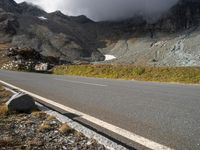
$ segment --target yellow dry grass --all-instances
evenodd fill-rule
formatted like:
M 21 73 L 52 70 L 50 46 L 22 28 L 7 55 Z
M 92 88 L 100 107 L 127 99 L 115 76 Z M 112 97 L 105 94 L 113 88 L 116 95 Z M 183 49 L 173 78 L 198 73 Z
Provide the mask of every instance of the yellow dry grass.
M 73 75 L 89 77 L 106 78 L 117 79 L 134 80 L 149 81 L 168 82 L 185 83 L 196 84 L 200 84 L 200 67 L 145 67 L 141 66 L 125 65 L 69 65 L 67 66 L 58 66 L 53 69 L 53 73 L 59 75 Z
M 34 111 L 30 114 L 34 117 L 37 118 L 41 118 L 42 119 L 46 118 L 47 115 L 45 115 L 47 114 L 41 111 Z
M 48 131 L 51 130 L 51 126 L 47 123 L 46 122 L 42 123 L 39 127 L 39 131 L 42 132 Z
M 9 111 L 7 106 L 5 105 L 0 105 L 0 116 L 4 116 L 8 115 Z
M 46 120 L 47 121 L 57 120 L 56 119 L 56 117 L 52 116 L 49 115 Z
M 59 129 L 59 131 L 63 134 L 68 134 L 74 131 L 73 130 L 73 129 L 69 127 L 65 122 L 64 125 L 63 123 Z

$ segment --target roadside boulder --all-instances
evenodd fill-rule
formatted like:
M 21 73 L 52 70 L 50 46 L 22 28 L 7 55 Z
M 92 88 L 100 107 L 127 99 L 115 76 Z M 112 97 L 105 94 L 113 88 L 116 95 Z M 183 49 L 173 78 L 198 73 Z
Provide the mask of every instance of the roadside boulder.
M 7 104 L 9 110 L 12 111 L 21 112 L 28 113 L 37 108 L 37 107 L 33 98 L 30 96 L 26 94 L 22 93 L 18 93 L 14 95 L 13 95 L 6 104 Z

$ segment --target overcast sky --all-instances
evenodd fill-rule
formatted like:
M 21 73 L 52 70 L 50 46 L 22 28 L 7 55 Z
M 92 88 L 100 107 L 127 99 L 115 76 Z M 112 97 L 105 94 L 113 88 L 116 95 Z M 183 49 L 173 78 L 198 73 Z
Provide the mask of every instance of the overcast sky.
M 85 15 L 92 19 L 96 21 L 105 20 L 114 20 L 127 18 L 131 17 L 137 13 L 141 14 L 146 17 L 150 18 L 153 17 L 158 16 L 162 13 L 167 10 L 175 4 L 176 4 L 178 0 L 27 0 L 25 1 L 30 2 L 40 6 L 48 12 L 51 12 L 56 10 L 60 10 L 64 13 L 68 15 Z M 16 0 L 16 2 L 22 2 L 25 0 Z

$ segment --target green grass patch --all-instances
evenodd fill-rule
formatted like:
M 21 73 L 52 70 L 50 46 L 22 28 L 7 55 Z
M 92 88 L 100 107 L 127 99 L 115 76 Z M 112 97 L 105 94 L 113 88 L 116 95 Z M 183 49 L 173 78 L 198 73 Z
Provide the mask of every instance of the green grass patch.
M 53 73 L 59 75 L 72 75 L 90 77 L 105 78 L 116 79 L 137 80 L 146 81 L 167 82 L 187 83 L 190 84 L 200 84 L 200 67 L 144 67 L 129 65 L 70 65 L 66 66 L 58 66 L 53 69 Z

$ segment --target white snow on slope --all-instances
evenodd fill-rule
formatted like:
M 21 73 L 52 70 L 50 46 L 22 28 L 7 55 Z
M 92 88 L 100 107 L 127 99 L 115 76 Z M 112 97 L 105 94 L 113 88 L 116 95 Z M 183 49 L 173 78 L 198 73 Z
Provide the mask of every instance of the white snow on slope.
M 105 61 L 110 60 L 116 59 L 116 57 L 112 55 L 104 55 L 105 57 Z
M 39 16 L 41 17 L 37 17 L 42 20 L 47 20 L 47 18 L 43 16 Z

